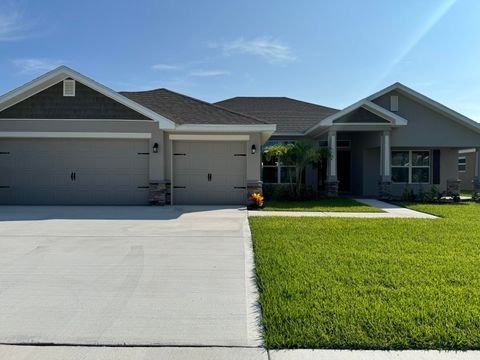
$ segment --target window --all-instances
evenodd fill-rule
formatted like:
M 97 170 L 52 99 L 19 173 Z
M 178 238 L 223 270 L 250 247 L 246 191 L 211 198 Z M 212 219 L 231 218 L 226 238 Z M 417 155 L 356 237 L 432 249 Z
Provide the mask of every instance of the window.
M 63 96 L 68 96 L 72 97 L 75 96 L 75 80 L 71 79 L 67 79 L 63 81 Z
M 458 171 L 461 172 L 465 172 L 466 170 L 466 157 L 463 156 L 458 158 Z
M 267 161 L 263 158 L 262 167 L 262 179 L 264 183 L 271 184 L 277 184 L 290 183 L 290 176 L 292 176 L 292 181 L 295 182 L 295 166 L 288 165 L 284 165 L 278 162 L 271 160 L 272 161 Z M 275 145 L 284 145 L 293 144 L 296 142 L 292 140 L 268 140 L 263 147 L 264 148 Z
M 392 151 L 391 165 L 392 169 L 392 181 L 396 183 L 430 183 L 430 151 L 408 151 Z

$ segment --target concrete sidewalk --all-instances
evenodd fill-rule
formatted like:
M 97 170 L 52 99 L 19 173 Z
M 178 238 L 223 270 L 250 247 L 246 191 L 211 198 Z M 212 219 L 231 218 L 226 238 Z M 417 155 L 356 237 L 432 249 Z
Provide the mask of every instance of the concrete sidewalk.
M 101 360 L 181 360 L 185 359 L 194 360 L 326 360 L 445 360 L 449 359 L 456 360 L 471 360 L 480 358 L 480 351 L 404 351 L 338 350 L 274 350 L 268 351 L 262 348 L 226 347 L 98 347 L 76 346 L 26 346 L 0 345 L 0 359 L 5 360 Z
M 420 212 L 398 206 L 388 203 L 373 199 L 353 199 L 366 205 L 374 207 L 382 210 L 385 212 L 313 212 L 291 211 L 249 211 L 248 216 L 274 216 L 297 217 L 326 217 L 359 218 L 410 218 L 433 219 L 438 219 L 438 217 L 433 215 Z

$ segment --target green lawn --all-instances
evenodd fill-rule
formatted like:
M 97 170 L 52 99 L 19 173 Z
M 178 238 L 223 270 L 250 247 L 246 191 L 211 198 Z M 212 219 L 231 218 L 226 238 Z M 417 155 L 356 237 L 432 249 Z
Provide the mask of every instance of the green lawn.
M 411 205 L 413 209 L 439 215 L 441 219 L 434 220 L 418 219 L 369 219 L 254 217 L 249 219 L 253 237 L 265 343 L 268 348 L 415 349 L 480 349 L 480 204 L 469 203 L 442 205 Z
M 264 211 L 300 211 L 323 212 L 383 212 L 382 210 L 363 204 L 349 198 L 330 198 L 326 199 L 305 201 L 266 201 Z

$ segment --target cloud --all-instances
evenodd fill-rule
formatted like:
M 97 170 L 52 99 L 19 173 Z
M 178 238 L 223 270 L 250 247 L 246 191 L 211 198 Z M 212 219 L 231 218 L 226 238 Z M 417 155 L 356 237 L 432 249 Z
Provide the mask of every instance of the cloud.
M 30 30 L 31 26 L 24 18 L 23 12 L 11 3 L 4 3 L 0 8 L 0 42 L 13 41 L 20 40 L 28 37 L 27 31 Z
M 179 70 L 183 67 L 176 65 L 168 64 L 158 63 L 160 64 L 156 64 L 152 65 L 152 69 L 154 70 L 167 71 L 175 70 Z
M 190 77 L 191 76 L 200 77 L 210 77 L 219 76 L 230 75 L 230 72 L 225 70 L 209 70 L 200 69 L 196 70 L 193 70 L 189 72 Z
M 63 60 L 58 60 L 39 58 L 23 58 L 19 59 L 13 60 L 14 65 L 19 69 L 21 73 L 39 73 L 51 70 L 63 64 Z
M 214 48 L 218 47 L 222 48 L 225 53 L 229 55 L 237 53 L 240 54 L 246 54 L 258 56 L 266 60 L 271 63 L 284 63 L 296 60 L 296 56 L 294 56 L 290 47 L 279 40 L 268 36 L 267 36 L 250 39 L 250 40 L 243 38 L 221 44 L 210 43 L 209 46 Z

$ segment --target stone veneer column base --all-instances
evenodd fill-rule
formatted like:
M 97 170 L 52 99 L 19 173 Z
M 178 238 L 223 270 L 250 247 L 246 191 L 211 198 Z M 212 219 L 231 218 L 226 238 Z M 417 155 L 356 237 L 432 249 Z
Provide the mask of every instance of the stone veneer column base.
M 263 195 L 263 182 L 261 181 L 247 181 L 247 198 L 245 199 L 247 206 L 248 204 L 248 197 L 250 197 L 250 195 L 254 193 L 258 193 Z
M 475 194 L 480 194 L 480 179 L 479 177 L 475 177 L 473 181 L 473 190 L 474 194 L 477 193 Z
M 326 181 L 325 183 L 326 189 L 326 193 L 327 197 L 338 197 L 338 186 L 339 182 L 337 181 Z
M 162 206 L 170 204 L 170 196 L 169 192 L 170 186 L 170 181 L 166 180 L 152 180 L 149 184 L 149 201 L 150 205 L 157 205 Z
M 460 183 L 461 181 L 457 179 L 448 179 L 447 182 L 447 195 L 459 195 L 460 193 Z
M 390 181 L 386 181 L 380 180 L 379 183 L 379 198 L 385 200 L 390 200 L 392 199 L 392 195 L 391 188 L 392 182 Z

